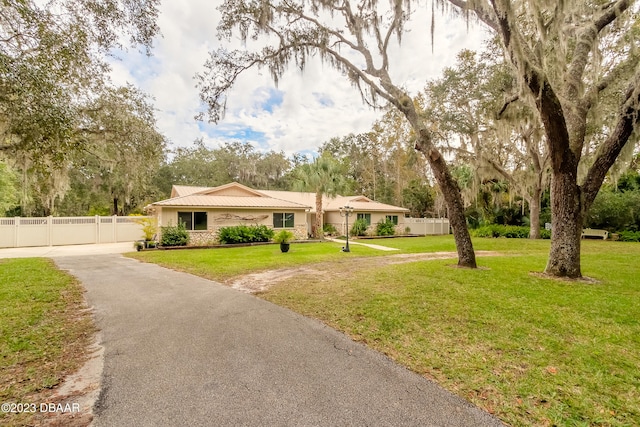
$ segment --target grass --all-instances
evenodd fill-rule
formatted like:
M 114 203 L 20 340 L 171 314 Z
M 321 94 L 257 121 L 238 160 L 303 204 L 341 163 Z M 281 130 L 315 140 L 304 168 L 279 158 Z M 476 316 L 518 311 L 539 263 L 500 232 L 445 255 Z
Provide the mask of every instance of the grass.
M 219 280 L 251 272 L 319 262 L 340 262 L 330 277 L 304 276 L 277 284 L 261 295 L 265 299 L 323 321 L 469 400 L 514 426 L 542 425 L 575 426 L 640 426 L 640 301 L 640 244 L 584 240 L 582 247 L 583 274 L 598 281 L 563 281 L 546 278 L 534 273 L 543 271 L 549 251 L 549 241 L 531 241 L 523 239 L 474 239 L 475 250 L 499 252 L 500 256 L 478 258 L 480 270 L 452 268 L 455 260 L 435 260 L 392 265 L 364 262 L 364 257 L 391 255 L 395 253 L 375 252 L 353 245 L 351 255 L 337 252 L 339 245 L 325 244 L 295 245 L 296 253 L 279 254 L 276 247 L 259 247 L 222 250 L 136 253 L 136 258 L 160 263 Z M 362 241 L 399 248 L 399 253 L 455 251 L 451 236 L 374 240 Z
M 236 276 L 253 272 L 305 265 L 311 263 L 340 261 L 360 256 L 378 256 L 383 254 L 379 251 L 360 246 L 356 249 L 352 248 L 352 253 L 341 253 L 342 244 L 331 242 L 322 243 L 293 243 L 288 253 L 281 253 L 278 245 L 262 245 L 258 246 L 206 249 L 154 251 L 145 251 L 126 254 L 131 257 L 146 262 L 157 263 L 169 268 L 190 273 L 213 280 L 225 280 Z
M 0 260 L 0 403 L 38 403 L 46 402 L 52 388 L 59 384 L 64 377 L 77 369 L 84 360 L 85 352 L 94 329 L 89 314 L 85 311 L 82 287 L 74 278 L 56 269 L 49 259 L 22 259 Z M 7 414 L 0 411 L 0 425 L 34 425 L 32 414 Z

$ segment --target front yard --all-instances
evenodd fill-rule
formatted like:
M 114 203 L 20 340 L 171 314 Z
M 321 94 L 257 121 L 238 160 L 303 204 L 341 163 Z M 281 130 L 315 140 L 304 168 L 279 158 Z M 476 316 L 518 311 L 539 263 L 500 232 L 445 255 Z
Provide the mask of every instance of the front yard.
M 276 245 L 221 249 L 162 251 L 133 253 L 129 256 L 213 279 L 323 321 L 494 414 L 510 425 L 640 426 L 640 279 L 640 244 L 602 241 L 583 241 L 583 273 L 590 280 L 566 281 L 549 279 L 538 274 L 544 269 L 550 241 L 495 239 L 474 239 L 480 268 L 476 270 L 455 268 L 455 247 L 451 236 L 364 241 L 400 249 L 394 252 L 385 252 L 353 244 L 351 253 L 342 253 L 340 243 L 315 243 L 293 244 L 289 253 L 283 254 Z M 51 261 L 40 259 L 0 260 L 0 402 L 45 402 L 61 379 L 80 365 L 93 331 L 90 317 L 84 309 L 81 286 L 70 276 L 57 270 Z M 0 425 L 28 425 L 40 422 L 26 416 L 0 413 Z
M 55 403 L 52 388 L 58 385 L 66 376 L 79 368 L 86 359 L 85 352 L 95 330 L 89 312 L 85 310 L 82 286 L 68 274 L 58 271 L 50 260 L 33 258 L 0 260 L 0 403 L 9 405 Z M 42 425 L 44 414 L 39 411 L 23 413 L 24 407 L 16 406 L 7 408 L 3 407 L 0 416 L 0 426 Z
M 425 259 L 438 257 L 416 255 L 421 252 L 455 251 L 451 236 L 391 239 L 367 242 L 399 248 L 398 252 L 383 252 L 354 245 L 350 254 L 341 253 L 339 244 L 330 243 L 293 245 L 290 253 L 282 255 L 276 245 L 220 250 L 158 251 L 131 255 L 136 258 L 193 273 L 232 285 L 250 273 L 276 277 L 259 290 L 260 297 L 323 321 L 469 400 L 512 425 L 577 425 L 629 426 L 640 424 L 640 266 L 636 261 L 640 255 L 640 245 L 631 243 L 583 241 L 583 274 L 594 280 L 568 282 L 539 276 L 545 265 L 550 242 L 519 239 L 475 239 L 477 251 L 492 251 L 479 257 L 480 270 L 454 269 L 455 259 Z

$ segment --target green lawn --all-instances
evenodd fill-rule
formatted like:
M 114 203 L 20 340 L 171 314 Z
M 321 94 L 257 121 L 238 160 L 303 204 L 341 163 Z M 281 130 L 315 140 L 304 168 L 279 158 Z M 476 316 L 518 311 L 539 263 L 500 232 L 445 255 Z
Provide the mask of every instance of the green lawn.
M 598 281 L 563 281 L 541 277 L 549 249 L 549 241 L 532 241 L 521 239 L 473 239 L 476 250 L 498 252 L 500 256 L 478 257 L 479 270 L 454 268 L 455 260 L 437 260 L 388 265 L 383 262 L 365 263 L 365 257 L 392 255 L 396 253 L 376 252 L 354 245 L 351 254 L 338 253 L 339 245 L 327 244 L 293 245 L 298 253 L 280 254 L 276 246 L 257 247 L 222 250 L 143 252 L 134 256 L 221 280 L 249 272 L 312 263 L 337 263 L 330 277 L 300 276 L 271 287 L 261 297 L 323 321 L 389 356 L 413 370 L 434 380 L 512 425 L 627 426 L 640 425 L 640 244 L 584 240 L 582 262 L 583 274 Z M 452 251 L 456 248 L 450 235 L 438 237 L 368 240 L 361 241 L 400 248 L 400 253 Z
M 356 240 L 357 242 L 377 244 L 400 249 L 402 252 L 411 253 L 425 252 L 448 251 L 455 252 L 456 250 L 454 239 L 450 234 L 443 236 L 434 236 L 403 238 L 392 238 L 370 239 Z M 512 239 L 500 238 L 492 239 L 474 238 L 473 241 L 475 251 L 488 251 L 503 252 L 511 254 L 548 254 L 550 246 L 550 240 L 540 240 L 518 239 L 517 243 Z
M 49 259 L 0 259 L 0 403 L 45 403 L 51 388 L 57 385 L 64 377 L 78 368 L 85 358 L 85 352 L 94 330 L 91 318 L 84 308 L 83 290 L 80 284 L 69 275 L 58 270 Z M 0 412 L 0 425 L 34 425 L 33 417 L 28 414 L 17 415 Z
M 242 247 L 203 249 L 195 249 L 144 251 L 126 254 L 129 256 L 143 261 L 155 263 L 177 270 L 187 272 L 213 280 L 225 280 L 243 274 L 252 272 L 290 267 L 320 262 L 340 262 L 362 256 L 382 256 L 383 252 L 365 247 L 353 247 L 350 253 L 341 252 L 342 244 L 331 242 L 321 243 L 292 243 L 289 253 L 281 253 L 277 244 Z

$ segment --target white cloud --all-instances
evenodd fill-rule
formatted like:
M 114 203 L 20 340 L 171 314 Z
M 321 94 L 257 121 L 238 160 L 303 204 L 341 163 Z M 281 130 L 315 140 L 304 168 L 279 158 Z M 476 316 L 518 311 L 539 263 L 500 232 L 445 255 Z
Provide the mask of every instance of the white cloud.
M 262 149 L 271 149 L 287 153 L 315 151 L 319 145 L 331 138 L 367 131 L 381 114 L 362 103 L 358 90 L 352 87 L 344 76 L 318 60 L 309 61 L 304 73 L 296 69 L 289 69 L 281 79 L 277 91 L 267 71 L 251 71 L 242 76 L 229 94 L 226 117 L 216 126 L 195 122 L 194 117 L 200 107 L 194 76 L 201 71 L 211 49 L 221 46 L 215 34 L 220 14 L 215 8 L 220 3 L 201 0 L 187 2 L 163 2 L 159 23 L 163 37 L 156 40 L 152 58 L 133 52 L 126 53 L 121 61 L 113 64 L 112 77 L 117 84 L 132 83 L 154 97 L 159 129 L 172 141 L 174 146 L 188 146 L 198 137 L 213 147 L 233 137 L 250 141 Z M 404 35 L 402 45 L 392 50 L 390 72 L 395 82 L 414 93 L 422 88 L 428 78 L 437 78 L 443 67 L 453 64 L 457 53 L 464 48 L 479 49 L 484 38 L 480 30 L 468 32 L 465 21 L 453 22 L 440 17 L 435 34 L 433 54 L 429 33 L 430 19 L 427 8 L 415 9 L 410 32 Z M 240 46 L 235 39 L 232 44 Z

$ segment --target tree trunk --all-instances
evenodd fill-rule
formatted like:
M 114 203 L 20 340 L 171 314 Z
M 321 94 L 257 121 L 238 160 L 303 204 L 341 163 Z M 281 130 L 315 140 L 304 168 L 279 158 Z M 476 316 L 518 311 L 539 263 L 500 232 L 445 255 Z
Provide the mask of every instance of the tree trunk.
M 467 226 L 461 194 L 458 186 L 455 180 L 451 175 L 445 161 L 440 153 L 433 145 L 427 130 L 421 130 L 419 133 L 420 136 L 416 145 L 416 149 L 424 154 L 427 158 L 436 179 L 439 185 L 448 208 L 450 222 L 453 232 L 459 259 L 458 266 L 472 268 L 477 268 L 476 260 L 472 242 Z
M 116 197 L 114 197 L 113 200 L 112 215 L 117 215 L 118 213 L 118 198 Z
M 552 219 L 552 239 L 550 253 L 545 273 L 553 276 L 575 278 L 581 277 L 580 250 L 583 217 L 580 202 L 580 190 L 577 184 L 577 168 L 566 168 L 553 174 L 551 189 Z
M 540 234 L 541 225 L 540 223 L 541 201 L 542 190 L 540 187 L 536 187 L 533 191 L 533 194 L 529 200 L 530 233 L 529 238 L 532 239 L 540 239 L 541 235 Z

